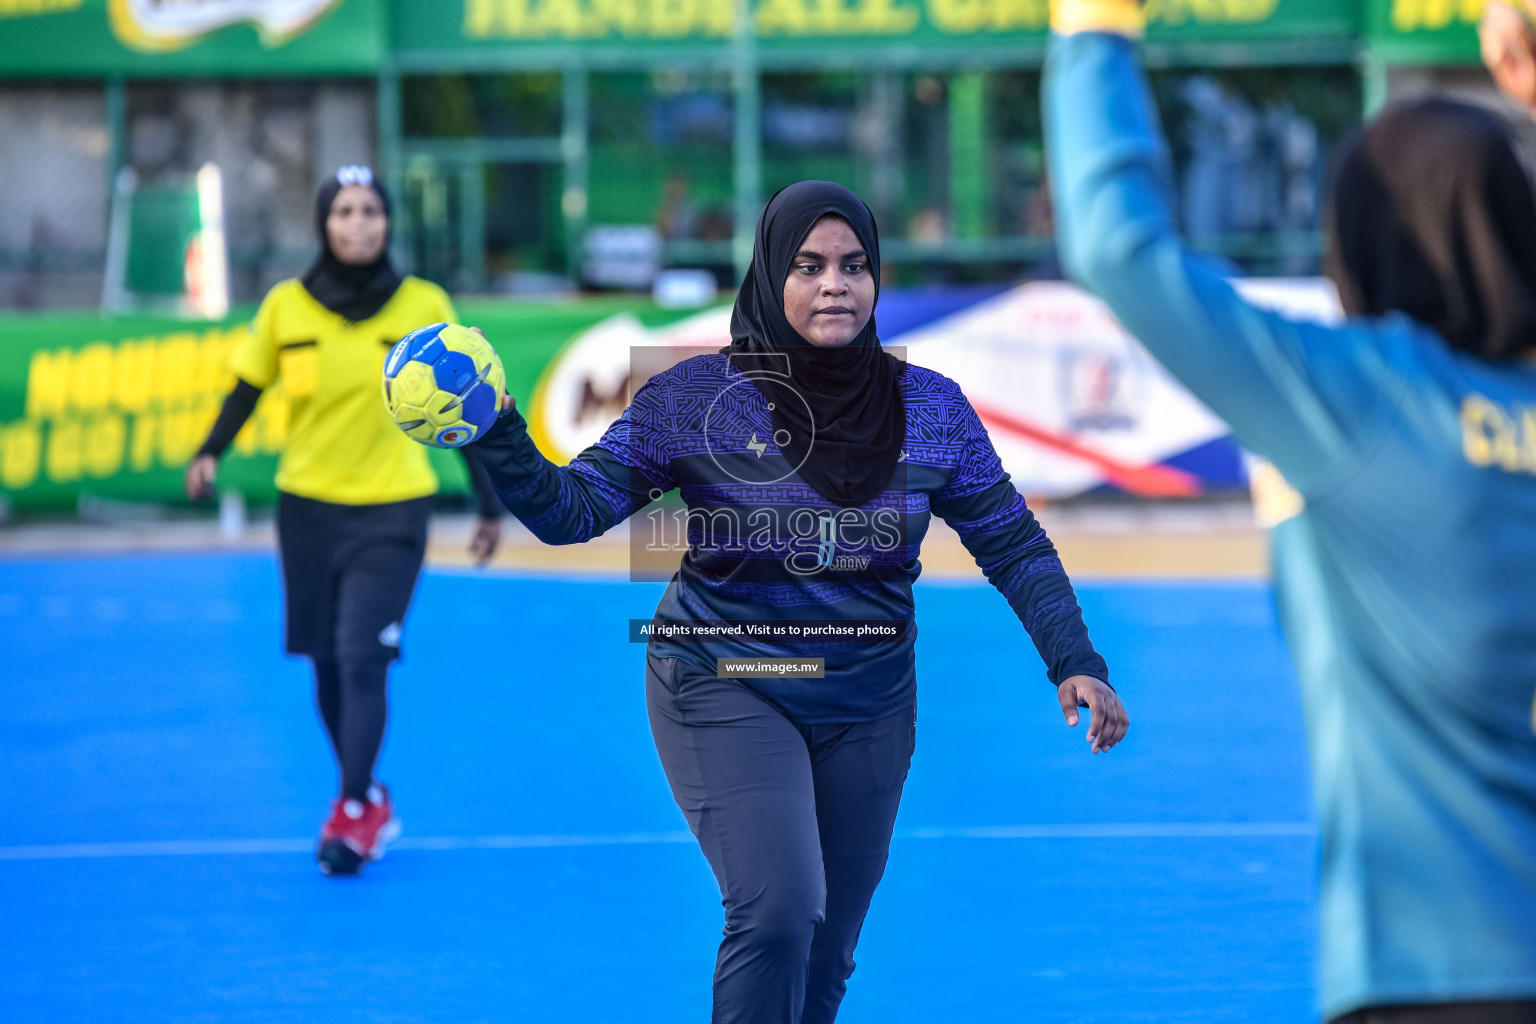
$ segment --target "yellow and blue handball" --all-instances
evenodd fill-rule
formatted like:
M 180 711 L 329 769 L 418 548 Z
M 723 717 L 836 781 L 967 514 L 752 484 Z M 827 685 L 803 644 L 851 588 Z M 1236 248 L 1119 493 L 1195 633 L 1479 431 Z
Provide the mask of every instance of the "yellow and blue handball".
M 496 421 L 505 387 L 504 371 L 496 352 L 480 334 L 460 325 L 437 323 L 414 330 L 395 344 L 385 361 L 382 386 L 385 405 L 397 425 L 412 439 L 433 447 L 456 448 L 475 440 Z

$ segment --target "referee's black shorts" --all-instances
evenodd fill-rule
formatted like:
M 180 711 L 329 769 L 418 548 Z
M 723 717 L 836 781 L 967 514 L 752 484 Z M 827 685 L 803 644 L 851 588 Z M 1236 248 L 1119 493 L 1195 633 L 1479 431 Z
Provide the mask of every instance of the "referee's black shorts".
M 285 650 L 325 661 L 389 661 L 399 656 L 400 631 L 424 557 L 431 497 L 374 505 L 339 505 L 280 492 L 277 507 L 277 529 L 284 583 L 285 609 Z

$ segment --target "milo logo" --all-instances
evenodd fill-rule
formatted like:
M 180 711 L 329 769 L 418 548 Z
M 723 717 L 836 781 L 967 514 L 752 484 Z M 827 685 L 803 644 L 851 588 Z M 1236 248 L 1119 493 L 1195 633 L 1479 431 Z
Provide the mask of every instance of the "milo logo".
M 121 42 L 134 49 L 153 52 L 171 51 L 189 46 L 213 31 L 236 24 L 246 23 L 257 27 L 264 45 L 278 46 L 305 32 L 341 0 L 174 0 L 109 0 L 110 20 L 114 33 Z

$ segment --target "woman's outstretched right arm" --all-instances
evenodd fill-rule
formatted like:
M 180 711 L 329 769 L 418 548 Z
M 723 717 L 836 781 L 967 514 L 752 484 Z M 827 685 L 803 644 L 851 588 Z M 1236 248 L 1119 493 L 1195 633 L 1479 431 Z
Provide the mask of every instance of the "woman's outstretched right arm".
M 1184 386 L 1229 424 L 1242 444 L 1275 463 L 1293 485 L 1307 494 L 1351 471 L 1371 448 L 1365 439 L 1383 429 L 1401 391 L 1404 334 L 1356 325 L 1334 328 L 1292 319 L 1249 305 L 1222 275 L 1188 250 L 1174 227 L 1172 165 L 1134 43 L 1111 23 L 1118 12 L 1127 25 L 1142 16 L 1134 0 L 1057 0 L 1052 4 L 1055 31 L 1044 78 L 1044 116 L 1060 249 L 1070 276 L 1104 301 L 1119 320 Z
M 514 406 L 473 445 L 504 506 L 543 542 L 558 545 L 584 542 L 607 531 L 675 486 L 662 432 L 654 424 L 651 414 L 655 385 L 641 387 L 630 406 L 597 443 L 584 450 L 568 466 L 558 467 L 543 456 L 528 435 L 526 422 Z

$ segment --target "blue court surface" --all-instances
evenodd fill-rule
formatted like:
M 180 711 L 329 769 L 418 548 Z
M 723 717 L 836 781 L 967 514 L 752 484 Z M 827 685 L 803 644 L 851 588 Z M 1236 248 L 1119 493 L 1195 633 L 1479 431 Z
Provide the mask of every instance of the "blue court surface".
M 392 723 L 378 774 L 393 787 L 406 838 L 360 879 L 328 880 L 313 867 L 312 847 L 335 781 L 312 701 L 307 665 L 279 653 L 279 574 L 270 554 L 0 560 L 0 1021 L 705 1022 L 721 914 L 718 889 L 671 798 L 645 723 L 641 647 L 626 642 L 627 619 L 651 614 L 659 585 L 437 571 L 423 577 L 392 684 Z M 840 1022 L 1313 1021 L 1315 841 L 1296 688 L 1263 584 L 1080 584 L 1081 601 L 1133 719 L 1128 741 L 1110 755 L 1092 756 L 1079 729 L 1067 730 L 1032 645 L 1000 596 L 979 582 L 919 586 L 920 707 L 917 750 L 887 874 L 867 921 Z

